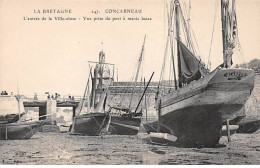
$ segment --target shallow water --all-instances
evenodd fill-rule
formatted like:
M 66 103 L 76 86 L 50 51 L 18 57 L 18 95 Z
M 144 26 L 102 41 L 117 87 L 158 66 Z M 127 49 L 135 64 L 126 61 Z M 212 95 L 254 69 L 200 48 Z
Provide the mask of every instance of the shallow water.
M 260 134 L 236 134 L 232 136 L 232 142 L 227 143 L 227 137 L 222 137 L 220 140 L 220 144 L 215 148 L 182 148 L 174 146 L 161 146 L 148 143 L 147 136 L 146 134 L 140 134 L 136 136 L 119 136 L 115 135 L 89 136 L 80 136 L 58 133 L 38 133 L 28 140 L 4 140 L 0 141 L 0 164 L 82 164 L 162 164 L 260 164 Z

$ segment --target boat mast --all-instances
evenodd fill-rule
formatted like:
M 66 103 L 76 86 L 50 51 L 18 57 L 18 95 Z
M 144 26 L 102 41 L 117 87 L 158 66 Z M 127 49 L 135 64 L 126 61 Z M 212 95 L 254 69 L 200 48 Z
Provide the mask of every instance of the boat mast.
M 117 69 L 117 83 L 118 81 L 118 67 Z
M 235 10 L 235 0 L 229 1 L 230 0 L 221 0 L 221 14 L 222 26 L 222 30 L 223 50 L 223 57 L 224 67 L 227 68 L 231 67 L 232 63 L 233 64 L 232 60 L 233 50 L 236 46 L 237 42 L 237 20 Z M 230 8 L 230 1 L 232 4 L 231 9 Z
M 91 103 L 92 99 L 90 93 L 90 86 L 87 93 L 88 101 L 88 106 L 87 111 L 90 112 L 91 112 Z M 91 72 L 92 68 L 92 66 L 91 68 L 89 63 L 89 67 L 90 71 L 89 70 L 90 76 L 91 81 L 93 77 L 92 74 L 92 70 Z M 92 90 L 91 93 L 92 95 Z M 93 82 L 91 83 L 93 84 Z M 93 89 L 93 85 L 92 86 Z
M 96 92 L 96 88 L 97 74 L 98 73 L 96 68 L 94 68 L 94 78 L 92 78 L 92 92 L 91 97 L 92 95 L 91 100 L 91 106 L 94 110 L 95 106 L 95 102 Z
M 145 97 L 145 104 L 146 116 L 146 124 L 147 122 L 147 103 L 146 94 L 144 95 Z M 144 89 L 145 87 L 145 77 L 144 79 Z
M 223 51 L 223 59 L 224 67 L 228 68 L 227 67 L 226 56 L 225 52 L 226 50 L 226 37 L 225 26 L 226 28 L 225 23 L 225 14 L 224 7 L 225 3 L 224 0 L 221 0 L 221 13 L 222 29 L 222 35 Z
M 85 99 L 87 91 L 89 94 L 89 79 L 91 74 L 92 66 L 90 69 L 89 77 L 88 75 L 87 85 L 86 85 L 83 97 L 81 104 L 82 103 L 79 113 L 81 113 L 82 110 L 86 99 Z M 88 101 L 89 103 L 89 100 Z M 88 107 L 89 109 L 89 106 Z
M 180 32 L 179 17 L 179 0 L 175 0 L 175 18 L 176 32 L 176 36 L 177 40 L 180 40 Z M 178 82 L 180 89 L 182 86 L 182 84 L 180 80 L 181 76 L 181 66 L 180 53 L 180 49 L 178 44 L 177 46 L 177 50 L 178 66 L 178 75 L 179 79 L 178 77 L 179 81 L 178 79 L 179 82 Z
M 143 57 L 144 47 L 145 43 L 146 35 L 145 35 L 143 44 L 139 60 L 137 71 L 135 79 L 134 86 L 132 90 L 131 97 L 129 105 L 129 109 L 128 107 L 129 111 L 132 103 L 132 101 L 133 97 L 135 88 L 137 83 L 138 75 L 139 77 L 139 72 L 141 64 Z
M 103 77 L 104 69 L 105 57 L 105 53 L 103 52 L 103 48 L 102 50 L 99 54 L 99 62 L 100 70 L 101 74 L 100 72 L 99 84 L 102 89 L 103 81 Z
M 139 106 L 144 96 L 149 85 L 154 74 L 154 72 L 153 72 L 148 82 L 142 95 L 139 101 L 134 113 L 136 113 Z
M 20 96 L 19 92 L 18 79 L 17 81 L 17 90 L 18 96 L 17 94 L 18 107 L 19 117 L 18 115 L 20 121 L 21 116 L 20 107 Z
M 168 24 L 169 22 L 168 29 L 168 38 L 171 38 L 170 39 L 171 55 L 173 67 L 174 81 L 174 85 L 176 91 L 177 89 L 177 81 L 175 68 L 174 53 L 173 46 L 174 48 L 173 40 L 174 42 L 173 37 L 173 18 L 174 6 L 172 4 L 173 1 L 171 1 L 171 2 L 170 6 L 171 5 L 169 14 L 168 15 Z M 167 38 L 167 43 L 168 45 L 168 40 Z M 167 47 L 169 46 L 165 46 Z

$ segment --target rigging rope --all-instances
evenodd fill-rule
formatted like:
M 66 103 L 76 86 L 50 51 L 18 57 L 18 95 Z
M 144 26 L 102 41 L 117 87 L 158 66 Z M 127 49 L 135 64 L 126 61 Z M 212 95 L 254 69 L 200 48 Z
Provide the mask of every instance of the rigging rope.
M 158 87 L 160 87 L 161 83 L 163 80 L 164 72 L 165 68 L 165 64 L 167 56 L 168 45 L 169 39 L 169 33 L 167 36 L 167 40 L 164 53 L 164 57 L 162 66 L 161 70 L 161 74 L 160 75 Z M 168 27 L 168 34 L 169 32 L 169 25 Z M 168 24 L 169 22 L 169 17 L 168 19 Z M 167 15 L 168 17 L 170 16 L 168 15 Z
M 197 41 L 195 37 L 194 31 L 193 30 L 191 25 L 190 27 L 191 33 L 191 37 L 193 37 L 195 41 L 196 46 L 198 51 L 198 54 L 197 54 L 201 60 L 200 54 L 201 56 L 200 52 Z
M 170 65 L 169 69 L 170 67 L 169 78 L 169 86 L 171 86 L 171 81 L 172 77 L 171 79 L 172 75 L 172 70 L 171 65 L 172 67 L 172 61 L 170 61 Z
M 208 59 L 207 68 L 208 69 L 212 68 L 208 66 L 211 64 L 210 59 L 212 46 L 214 33 L 216 18 L 217 11 L 218 5 L 218 0 L 216 0 L 215 7 L 215 13 L 213 27 L 211 38 L 210 47 Z
M 130 83 L 128 80 L 129 84 L 128 82 L 125 88 L 127 89 L 126 90 L 124 93 L 125 93 L 121 98 L 120 96 L 120 101 L 118 105 L 120 107 L 125 107 L 121 105 L 124 103 L 122 102 L 129 102 L 129 100 L 125 101 L 127 99 L 128 93 L 132 93 L 133 89 L 132 87 L 134 87 L 134 84 L 133 84 L 135 76 L 136 76 L 138 69 L 139 68 L 137 68 L 140 61 L 140 55 L 138 55 L 138 59 L 134 59 L 137 60 L 134 65 L 135 65 L 131 76 Z M 141 52 L 142 56 L 142 60 L 139 71 L 141 71 L 141 73 L 139 77 L 138 78 L 142 78 L 143 74 L 143 66 L 144 62 L 143 62 L 145 57 L 144 56 L 144 51 L 145 53 L 144 47 L 144 45 Z M 135 88 L 133 95 L 133 97 L 136 92 L 137 92 Z M 138 79 L 137 78 L 137 83 L 138 83 Z M 131 87 L 132 89 L 130 89 Z
M 181 7 L 178 8 L 180 8 L 181 16 L 183 17 L 181 17 L 183 25 L 182 25 L 185 30 L 186 31 L 183 31 L 186 36 L 187 36 L 186 40 L 186 41 L 190 43 L 190 47 L 189 48 L 193 53 L 194 55 L 199 57 L 200 59 L 200 54 L 198 45 L 196 46 L 198 48 L 195 48 L 195 45 L 194 47 L 192 36 L 190 34 L 192 33 L 189 33 L 189 31 L 186 25 L 186 23 Z M 190 26 L 190 30 L 193 30 L 191 29 L 192 27 Z M 195 35 L 194 38 L 196 40 Z M 197 44 L 197 40 L 196 42 L 195 40 L 196 44 Z M 187 41 L 187 39 L 188 39 L 190 40 Z M 198 49 L 198 52 L 197 50 Z
M 242 48 L 240 44 L 239 38 L 237 38 L 238 46 L 238 51 L 240 52 L 237 52 L 241 54 L 242 62 L 243 64 L 247 64 L 246 63 L 244 55 Z M 238 29 L 238 28 L 237 27 L 237 29 Z M 237 31 L 238 33 L 238 30 Z
M 189 23 L 190 17 L 188 13 L 186 8 L 186 4 L 185 1 L 183 1 L 184 5 L 184 10 L 185 16 L 188 18 L 184 21 L 186 22 L 187 19 L 188 27 L 187 25 L 187 30 L 186 31 L 188 32 L 185 32 L 189 35 L 187 36 L 190 37 L 189 28 Z M 188 48 L 192 48 L 191 40 L 189 37 L 187 43 Z
M 125 86 L 128 88 L 129 86 L 130 88 L 134 79 L 135 70 L 137 66 L 137 64 L 136 64 L 133 72 L 131 76 L 130 82 Z M 120 106 L 122 106 L 122 104 L 125 100 L 127 96 L 126 97 L 127 93 L 131 93 L 132 92 L 127 89 L 126 88 L 126 90 L 126 95 L 125 93 L 123 97 L 122 95 L 119 105 Z

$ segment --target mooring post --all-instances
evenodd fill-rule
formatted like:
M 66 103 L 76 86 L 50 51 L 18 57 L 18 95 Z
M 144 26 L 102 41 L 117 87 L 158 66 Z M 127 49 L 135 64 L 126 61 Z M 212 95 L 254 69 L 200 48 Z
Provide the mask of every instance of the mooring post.
M 231 142 L 230 134 L 229 123 L 229 119 L 227 119 L 226 128 L 227 126 L 227 132 L 228 142 Z
M 157 132 L 160 132 L 161 118 L 161 99 L 159 99 L 159 103 L 158 114 L 158 121 Z
M 5 137 L 6 141 L 8 137 L 7 133 L 8 135 L 7 130 L 7 123 L 6 126 L 6 135 Z

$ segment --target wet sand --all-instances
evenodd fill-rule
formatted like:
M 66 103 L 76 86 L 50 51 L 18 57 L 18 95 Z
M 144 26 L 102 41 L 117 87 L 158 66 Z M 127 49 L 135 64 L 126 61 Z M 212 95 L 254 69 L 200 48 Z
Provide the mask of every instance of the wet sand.
M 38 133 L 28 140 L 4 140 L 0 141 L 0 164 L 25 164 L 29 165 L 34 164 L 55 164 L 79 164 L 81 165 L 98 164 L 164 164 L 224 164 L 231 165 L 236 164 L 240 165 L 249 164 L 260 165 L 260 133 L 248 134 L 236 134 L 232 136 L 232 142 L 227 143 L 227 137 L 221 137 L 219 144 L 216 148 L 182 148 L 174 146 L 161 146 L 148 143 L 146 134 L 140 134 L 136 136 L 124 136 L 106 135 L 89 137 L 91 136 L 79 136 L 57 133 Z

